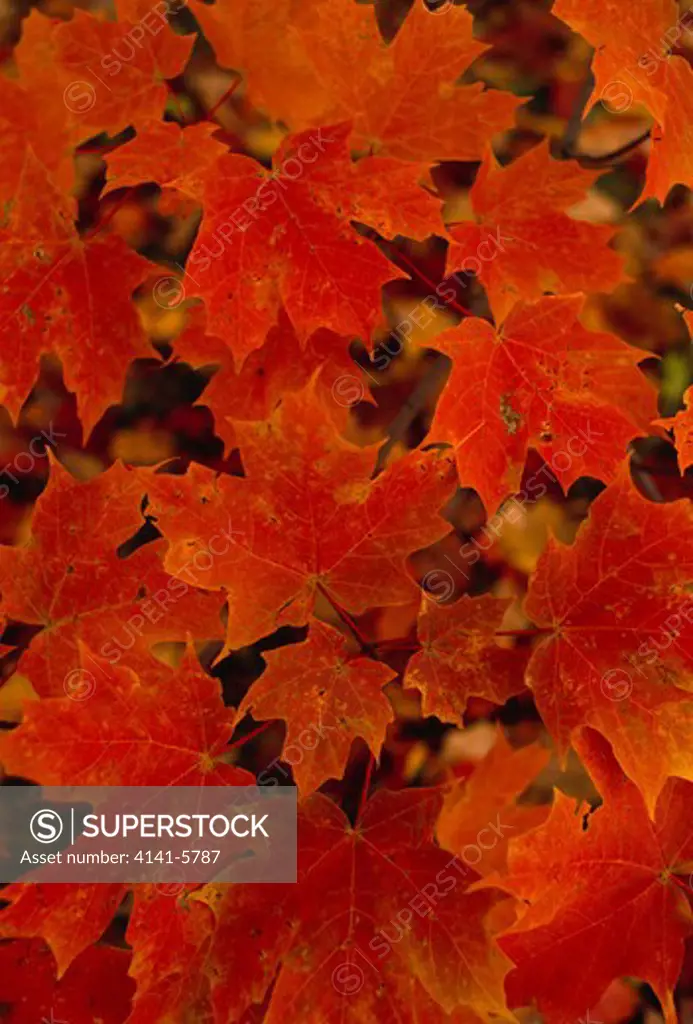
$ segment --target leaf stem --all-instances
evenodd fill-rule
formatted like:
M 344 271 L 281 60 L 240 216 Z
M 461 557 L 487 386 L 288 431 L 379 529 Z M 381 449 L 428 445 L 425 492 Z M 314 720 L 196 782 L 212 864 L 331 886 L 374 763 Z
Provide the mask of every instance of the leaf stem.
M 397 250 L 397 256 L 404 262 L 408 269 L 433 291 L 437 294 L 437 286 L 409 259 L 407 255 L 399 250 Z M 445 304 L 453 308 L 465 316 L 471 317 L 476 316 L 471 310 L 455 300 L 450 300 L 444 299 Z
M 206 120 L 212 120 L 214 116 L 222 105 L 233 93 L 241 82 L 241 77 L 239 76 L 234 82 L 222 95 L 212 107 L 205 115 Z
M 674 874 L 670 876 L 674 882 L 690 896 L 693 896 L 693 889 Z
M 578 152 L 570 152 L 569 156 L 575 159 L 585 161 L 597 167 L 611 162 L 619 157 L 627 154 L 635 149 L 651 135 L 652 128 L 648 129 L 635 138 L 609 153 L 597 156 Z
M 356 817 L 356 825 L 360 821 L 367 799 L 373 771 L 375 764 L 375 758 L 369 749 L 368 760 L 364 776 L 364 780 L 361 792 L 358 809 Z
M 322 584 L 317 584 L 316 590 L 328 601 L 337 615 L 350 632 L 361 648 L 362 652 L 367 656 L 377 660 L 377 645 L 372 644 L 365 640 L 349 613 L 339 605 Z
M 228 745 L 227 749 L 234 749 L 242 746 L 249 742 L 252 739 L 264 732 L 272 725 L 275 719 L 271 719 L 266 721 L 255 729 L 232 743 Z

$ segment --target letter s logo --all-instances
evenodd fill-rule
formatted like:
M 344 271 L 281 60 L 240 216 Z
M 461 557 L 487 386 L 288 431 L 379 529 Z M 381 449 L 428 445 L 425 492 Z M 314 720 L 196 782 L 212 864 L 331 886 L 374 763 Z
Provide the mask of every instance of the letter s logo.
M 35 813 L 32 817 L 30 823 L 30 831 L 34 839 L 39 842 L 45 844 L 54 842 L 61 837 L 63 829 L 63 823 L 61 818 L 57 811 L 45 809 Z

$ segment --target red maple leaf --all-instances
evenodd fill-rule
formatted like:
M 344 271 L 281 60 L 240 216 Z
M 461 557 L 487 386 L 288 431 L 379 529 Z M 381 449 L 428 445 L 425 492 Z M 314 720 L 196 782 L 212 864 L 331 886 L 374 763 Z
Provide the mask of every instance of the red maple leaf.
M 329 777 L 342 778 L 352 741 L 357 736 L 364 738 L 376 756 L 383 744 L 387 727 L 393 718 L 391 705 L 383 692 L 384 685 L 396 677 L 396 673 L 386 666 L 362 657 L 349 657 L 345 638 L 329 626 L 313 620 L 307 641 L 265 655 L 268 665 L 266 672 L 251 688 L 239 707 L 239 713 L 251 711 L 255 719 L 282 718 L 287 724 L 285 751 L 296 748 L 301 755 L 294 765 L 294 776 L 299 789 L 310 792 L 316 789 Z
M 525 902 L 516 924 L 499 942 L 516 964 L 506 983 L 511 1006 L 528 1005 L 535 1001 L 540 1011 L 559 1024 L 575 1021 L 597 1003 L 611 981 L 623 975 L 639 977 L 651 984 L 662 1004 L 666 1021 L 676 1021 L 672 992 L 683 958 L 683 942 L 691 930 L 691 915 L 687 895 L 675 883 L 677 874 L 689 875 L 693 844 L 686 811 L 693 796 L 691 783 L 670 779 L 657 802 L 655 817 L 651 820 L 638 789 L 623 775 L 603 738 L 588 730 L 578 744 L 605 802 L 583 822 L 587 807 L 576 808 L 569 798 L 557 791 L 550 817 L 541 828 L 510 842 L 509 873 L 503 884 Z M 624 941 L 614 942 L 614 934 L 624 936 Z
M 87 433 L 109 405 L 120 401 L 127 362 L 137 357 L 153 355 L 132 302 L 132 293 L 151 271 L 151 265 L 112 234 L 94 234 L 81 238 L 74 225 L 72 204 L 51 184 L 47 171 L 26 147 L 19 190 L 12 204 L 7 224 L 0 231 L 0 382 L 4 391 L 4 402 L 15 417 L 37 378 L 40 357 L 47 352 L 60 356 L 67 387 L 76 393 L 80 417 Z M 111 285 L 115 279 L 120 284 L 115 294 Z
M 531 581 L 525 605 L 526 614 L 543 631 L 526 673 L 540 714 L 561 752 L 565 752 L 575 730 L 588 724 L 608 738 L 622 767 L 640 788 L 651 809 L 674 764 L 678 774 L 693 775 L 683 756 L 688 739 L 685 699 L 686 667 L 692 652 L 693 631 L 689 622 L 691 599 L 689 586 L 693 564 L 693 521 L 687 501 L 663 505 L 646 500 L 633 486 L 627 462 L 616 479 L 592 504 L 588 521 L 582 527 L 570 548 L 551 540 Z M 657 723 L 663 714 L 670 728 L 662 729 Z M 644 742 L 648 744 L 648 757 L 641 756 Z
M 319 596 L 357 615 L 371 606 L 405 603 L 417 590 L 405 567 L 405 557 L 447 533 L 447 524 L 439 513 L 454 489 L 452 466 L 444 454 L 413 452 L 374 478 L 374 448 L 359 449 L 342 438 L 313 384 L 286 397 L 269 421 L 234 423 L 246 477 L 215 476 L 208 470 L 193 466 L 183 477 L 139 471 L 140 486 L 148 492 L 151 512 L 169 544 L 164 566 L 174 576 L 206 547 L 208 539 L 232 521 L 229 544 L 213 558 L 206 554 L 198 579 L 206 588 L 223 589 L 229 605 L 227 644 L 232 649 L 251 643 L 282 625 L 305 625 Z
M 7 618 L 41 628 L 21 657 L 19 666 L 42 696 L 64 696 L 96 685 L 108 671 L 100 664 L 83 664 L 77 649 L 80 640 L 111 665 L 128 664 L 130 658 L 165 640 L 184 640 L 188 632 L 197 638 L 217 637 L 223 633 L 220 616 L 222 599 L 195 586 L 194 578 L 173 580 L 161 566 L 166 544 L 162 540 L 140 547 L 126 559 L 116 550 L 136 533 L 143 523 L 139 509 L 143 496 L 139 477 L 117 465 L 89 482 L 77 482 L 58 464 L 52 464 L 49 485 L 38 500 L 29 535 L 16 547 L 0 547 L 1 607 Z
M 476 274 L 487 291 L 492 312 L 498 324 L 504 320 L 516 302 L 537 300 L 545 292 L 564 293 L 612 289 L 623 278 L 622 258 L 608 246 L 614 236 L 614 228 L 571 217 L 568 211 L 582 201 L 598 175 L 581 168 L 576 162 L 552 160 L 547 145 L 539 145 L 503 168 L 488 150 L 470 192 L 473 217 L 449 227 L 453 240 L 448 252 L 447 268 L 449 273 L 459 269 Z
M 222 63 L 243 73 L 252 100 L 296 131 L 347 119 L 354 120 L 351 146 L 359 153 L 391 156 L 420 163 L 478 159 L 488 138 L 510 125 L 520 100 L 504 92 L 484 89 L 483 84 L 461 85 L 457 81 L 486 47 L 473 36 L 471 15 L 462 7 L 451 7 L 446 19 L 433 18 L 422 3 L 412 5 L 392 44 L 385 46 L 371 6 L 344 0 L 309 0 L 293 6 L 286 0 L 273 5 L 271 21 L 260 3 L 243 1 L 232 8 L 243 30 L 228 32 L 228 4 L 223 2 L 211 6 L 195 3 L 195 12 Z
M 500 647 L 503 615 L 509 602 L 485 595 L 477 599 L 465 597 L 452 605 L 439 604 L 429 598 L 423 601 L 418 622 L 418 637 L 421 648 L 408 662 L 404 678 L 405 686 L 418 688 L 423 694 L 422 711 L 424 716 L 435 715 L 444 721 L 459 721 L 471 696 L 479 696 L 501 705 L 523 689 L 523 672 L 527 657 L 525 651 Z
M 434 344 L 454 360 L 451 378 L 437 406 L 430 437 L 454 444 L 461 481 L 474 487 L 491 513 L 508 494 L 518 493 L 528 448 L 537 449 L 565 490 L 581 476 L 590 475 L 607 481 L 614 476 L 632 439 L 647 432 L 656 411 L 656 393 L 637 366 L 643 355 L 613 335 L 588 331 L 579 320 L 584 298 L 578 296 L 544 298 L 532 304 L 517 304 L 497 332 L 484 320 L 472 318 L 436 337 Z
M 385 282 L 405 275 L 385 258 L 374 243 L 356 232 L 351 222 L 360 220 L 388 236 L 403 228 L 402 205 L 407 211 L 412 234 L 422 237 L 439 229 L 439 203 L 418 184 L 419 173 L 414 166 L 366 158 L 357 164 L 351 163 L 346 142 L 350 126 L 342 124 L 287 138 L 275 156 L 272 174 L 250 158 L 233 154 L 222 156 L 208 172 L 204 197 L 205 216 L 186 267 L 189 288 L 207 301 L 209 330 L 225 337 L 239 362 L 261 345 L 283 306 L 302 344 L 321 326 L 343 335 L 354 334 L 370 341 L 372 330 L 382 318 L 380 288 Z M 394 188 L 373 185 L 386 167 L 395 181 Z

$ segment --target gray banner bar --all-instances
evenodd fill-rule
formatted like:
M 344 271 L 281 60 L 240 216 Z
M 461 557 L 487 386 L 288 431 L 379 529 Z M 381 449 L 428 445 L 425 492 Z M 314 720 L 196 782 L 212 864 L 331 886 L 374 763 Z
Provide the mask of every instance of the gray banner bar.
M 71 882 L 148 882 L 162 885 L 185 882 L 296 882 L 296 789 L 292 787 L 70 787 L 0 786 L 0 881 Z

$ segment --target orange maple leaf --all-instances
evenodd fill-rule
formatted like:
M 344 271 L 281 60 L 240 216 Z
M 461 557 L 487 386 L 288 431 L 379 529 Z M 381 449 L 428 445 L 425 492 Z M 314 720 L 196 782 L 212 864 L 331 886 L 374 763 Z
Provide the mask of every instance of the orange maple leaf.
M 223 634 L 220 616 L 222 601 L 218 594 L 202 591 L 190 581 L 174 580 L 162 569 L 163 541 L 146 544 L 124 559 L 116 550 L 136 533 L 143 523 L 139 508 L 143 496 L 139 477 L 117 465 L 87 483 L 75 481 L 59 464 L 53 464 L 48 486 L 37 502 L 29 536 L 17 547 L 0 546 L 1 608 L 13 620 L 41 628 L 19 660 L 19 670 L 28 675 L 41 696 L 60 697 L 82 688 L 84 679 L 100 680 L 103 671 L 97 666 L 82 666 L 78 651 L 79 640 L 111 664 L 130 664 L 128 659 L 165 640 L 184 640 L 188 632 L 200 639 Z
M 628 463 L 624 463 L 615 481 L 592 503 L 588 521 L 581 527 L 574 545 L 568 548 L 551 539 L 531 581 L 524 611 L 542 632 L 525 675 L 545 725 L 564 754 L 575 730 L 588 724 L 608 738 L 623 769 L 638 785 L 651 810 L 675 762 L 677 772 L 693 779 L 693 763 L 683 750 L 689 734 L 685 725 L 686 691 L 693 636 L 689 583 L 693 569 L 693 520 L 687 502 L 659 505 L 642 497 L 631 481 Z M 671 729 L 661 729 L 657 723 L 664 714 Z M 675 723 L 677 707 L 681 711 L 679 728 Z M 649 756 L 641 756 L 646 743 Z
M 77 693 L 27 703 L 21 725 L 0 740 L 0 756 L 7 770 L 48 786 L 76 785 L 99 786 L 241 786 L 253 783 L 253 775 L 221 760 L 234 728 L 236 715 L 224 707 L 219 682 L 204 673 L 189 647 L 180 668 L 176 672 L 151 658 L 139 658 L 137 673 L 128 668 L 110 665 L 80 645 L 82 670 L 92 677 L 94 667 L 101 672 L 96 681 L 83 678 L 82 689 Z
M 8 221 L 0 231 L 0 381 L 8 409 L 16 418 L 37 377 L 40 357 L 51 351 L 60 357 L 67 387 L 76 393 L 79 413 L 87 433 L 109 406 L 121 400 L 125 370 L 130 359 L 152 355 L 131 297 L 153 267 L 115 235 L 102 234 L 80 237 L 73 223 L 74 214 L 71 203 L 51 183 L 47 172 L 28 147 L 25 151 L 20 188 L 12 204 Z
M 372 186 L 384 165 L 371 157 L 353 165 L 346 146 L 348 125 L 339 125 L 287 138 L 275 157 L 273 174 L 248 157 L 230 154 L 221 157 L 209 170 L 204 195 L 204 219 L 186 266 L 188 287 L 206 300 L 210 330 L 225 337 L 239 362 L 263 343 L 269 329 L 276 323 L 283 305 L 302 344 L 320 327 L 370 340 L 372 330 L 382 318 L 380 289 L 385 282 L 406 275 L 387 260 L 374 243 L 356 232 L 350 222 L 363 219 L 383 234 L 393 234 L 403 226 L 402 207 L 406 208 L 412 233 L 426 236 L 439 228 L 439 202 L 418 184 L 418 170 L 410 165 L 387 165 L 395 180 L 393 189 Z
M 524 688 L 523 674 L 528 652 L 520 649 L 503 649 L 496 640 L 508 601 L 485 595 L 475 599 L 465 597 L 453 604 L 445 605 L 427 598 L 423 601 L 418 621 L 418 637 L 421 648 L 408 662 L 404 677 L 404 686 L 418 688 L 423 695 L 422 712 L 423 716 L 434 715 L 444 721 L 460 722 L 470 696 L 479 696 L 501 705 Z
M 198 579 L 205 587 L 225 590 L 229 608 L 227 646 L 232 649 L 249 644 L 282 625 L 305 625 L 319 595 L 357 615 L 370 606 L 404 604 L 417 590 L 404 565 L 407 555 L 446 534 L 448 525 L 439 513 L 455 487 L 451 462 L 444 454 L 412 452 L 373 479 L 375 448 L 360 449 L 341 438 L 314 385 L 287 396 L 268 422 L 233 423 L 247 477 L 215 476 L 208 470 L 193 466 L 183 477 L 139 470 L 141 485 L 148 493 L 151 511 L 169 544 L 164 566 L 174 575 L 205 547 L 207 538 L 232 519 L 230 544 L 203 567 Z
M 583 304 L 582 296 L 547 297 L 532 304 L 517 304 L 497 331 L 486 321 L 474 317 L 434 338 L 435 346 L 454 359 L 452 375 L 440 399 L 431 428 L 431 439 L 454 444 L 461 481 L 475 488 L 491 513 L 507 495 L 518 492 L 529 447 L 537 450 L 565 489 L 585 474 L 605 480 L 613 478 L 632 439 L 647 433 L 656 409 L 656 393 L 637 366 L 645 355 L 609 333 L 588 331 L 578 320 Z
M 604 738 L 588 730 L 577 744 L 603 797 L 605 803 L 585 820 L 586 806 L 576 809 L 573 801 L 558 791 L 548 820 L 541 828 L 510 842 L 508 875 L 501 883 L 526 903 L 515 926 L 498 941 L 517 964 L 507 979 L 509 1003 L 515 1007 L 536 1002 L 540 1011 L 558 1024 L 576 1020 L 597 1003 L 611 981 L 623 975 L 639 977 L 651 984 L 662 1004 L 666 1022 L 676 1022 L 672 991 L 682 965 L 684 940 L 691 931 L 691 911 L 685 894 L 674 883 L 676 874 L 689 875 L 693 846 L 686 814 L 693 796 L 692 784 L 671 778 L 657 803 L 655 820 L 651 822 L 639 791 L 620 770 Z M 614 935 L 623 936 L 624 941 L 614 942 Z
M 500 323 L 518 300 L 533 301 L 548 291 L 556 293 L 610 290 L 623 278 L 622 258 L 609 247 L 615 233 L 613 227 L 577 219 L 566 212 L 581 201 L 598 176 L 569 161 L 560 162 L 551 158 L 547 144 L 541 144 L 503 168 L 488 149 L 470 193 L 474 219 L 457 223 L 449 229 L 454 241 L 448 250 L 448 274 L 460 268 L 475 273 L 486 289 L 494 318 Z
M 273 4 L 271 20 L 263 3 L 243 2 L 233 8 L 234 17 L 240 20 L 244 31 L 228 32 L 228 4 L 223 1 L 212 6 L 194 3 L 194 10 L 221 63 L 244 73 L 251 99 L 295 131 L 348 118 L 355 122 L 350 144 L 357 153 L 392 156 L 421 163 L 478 159 L 491 136 L 512 124 L 513 114 L 522 100 L 503 92 L 485 89 L 481 83 L 461 86 L 457 81 L 486 47 L 473 37 L 471 15 L 462 7 L 451 8 L 445 20 L 432 17 L 421 2 L 413 5 L 391 45 L 382 40 L 372 6 L 345 0 L 304 0 L 298 5 L 286 0 Z
M 239 707 L 239 714 L 250 711 L 256 719 L 283 718 L 287 724 L 285 755 L 290 747 L 300 753 L 292 769 L 299 790 L 310 792 L 316 790 L 328 777 L 342 778 L 353 739 L 360 736 L 365 740 L 376 758 L 384 742 L 387 726 L 393 719 L 392 708 L 382 689 L 385 685 L 396 677 L 396 673 L 387 666 L 364 657 L 348 657 L 346 639 L 329 625 L 313 620 L 307 641 L 264 654 L 269 666 L 259 680 L 253 684 Z

